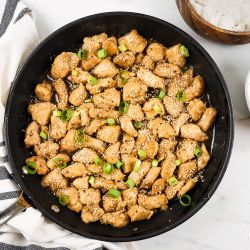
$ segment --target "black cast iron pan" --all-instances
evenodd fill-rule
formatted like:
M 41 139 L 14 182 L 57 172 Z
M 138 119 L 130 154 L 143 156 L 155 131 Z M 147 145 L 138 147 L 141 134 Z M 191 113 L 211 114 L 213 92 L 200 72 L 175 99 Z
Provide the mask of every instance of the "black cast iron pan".
M 217 66 L 208 54 L 192 37 L 173 25 L 156 18 L 141 14 L 122 12 L 113 12 L 109 13 L 103 13 L 82 18 L 64 26 L 45 39 L 33 52 L 19 72 L 11 88 L 6 109 L 5 120 L 5 136 L 9 160 L 13 170 L 15 178 L 24 192 L 31 204 L 38 209 L 48 218 L 65 228 L 80 235 L 100 240 L 111 241 L 130 241 L 144 239 L 158 235 L 176 227 L 192 216 L 207 202 L 218 186 L 225 172 L 230 156 L 233 140 L 233 118 L 231 102 L 225 82 Z M 41 186 L 39 176 L 24 176 L 21 169 L 25 159 L 30 155 L 30 150 L 25 147 L 23 130 L 26 126 L 29 116 L 27 112 L 27 108 L 30 98 L 34 92 L 35 85 L 43 78 L 45 73 L 50 67 L 54 57 L 63 51 L 77 51 L 81 44 L 83 37 L 105 32 L 109 35 L 119 36 L 128 32 L 134 27 L 143 37 L 155 39 L 168 47 L 177 43 L 185 44 L 190 49 L 190 56 L 187 64 L 194 67 L 198 73 L 205 77 L 207 95 L 203 98 L 217 109 L 219 114 L 214 129 L 210 134 L 210 142 L 212 157 L 210 162 L 203 174 L 204 178 L 203 182 L 199 182 L 195 188 L 190 192 L 193 202 L 192 207 L 188 208 L 182 207 L 177 200 L 170 203 L 170 208 L 165 212 L 157 212 L 150 221 L 131 223 L 124 228 L 120 229 L 98 223 L 84 224 L 78 214 L 60 206 L 61 213 L 56 213 L 51 210 L 51 204 L 58 204 L 56 197 L 49 191 Z

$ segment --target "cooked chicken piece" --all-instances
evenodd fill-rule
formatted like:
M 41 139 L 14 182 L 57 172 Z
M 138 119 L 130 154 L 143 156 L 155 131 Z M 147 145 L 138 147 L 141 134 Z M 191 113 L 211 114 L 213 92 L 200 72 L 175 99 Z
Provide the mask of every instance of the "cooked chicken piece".
M 97 133 L 97 138 L 102 140 L 108 143 L 112 143 L 112 144 L 118 141 L 119 137 L 121 134 L 121 127 L 117 125 L 113 126 L 103 126 Z
M 121 211 L 116 211 L 118 212 L 108 213 L 104 214 L 101 219 L 101 223 L 107 224 L 111 224 L 114 227 L 120 228 L 124 227 L 129 223 L 129 219 L 128 215 Z
M 155 75 L 149 70 L 141 66 L 137 72 L 137 77 L 143 81 L 148 87 L 154 88 L 158 88 L 163 89 L 165 87 L 164 80 L 164 79 L 160 77 Z
M 49 121 L 50 117 L 52 114 L 53 109 L 55 109 L 55 105 L 49 102 L 44 102 L 40 103 L 30 104 L 28 107 L 28 111 L 31 115 L 33 120 L 38 122 L 41 125 L 46 125 Z
M 63 110 L 67 108 L 68 100 L 68 93 L 66 85 L 62 79 L 59 79 L 53 83 L 53 86 L 58 97 L 58 102 L 57 106 L 59 110 L 60 109 Z
M 76 129 L 80 129 L 78 128 L 82 127 L 81 120 L 80 111 L 75 110 L 73 113 L 72 117 L 69 121 L 67 126 L 67 130 Z
M 29 147 L 39 144 L 41 141 L 41 139 L 39 135 L 40 131 L 40 126 L 36 121 L 32 121 L 28 126 L 26 129 L 25 134 L 25 139 L 24 141 L 26 146 Z
M 62 173 L 66 178 L 70 178 L 73 179 L 77 177 L 81 177 L 81 176 L 89 174 L 89 172 L 86 166 L 81 163 L 74 163 L 72 164 L 67 167 L 63 169 L 62 168 Z
M 173 97 L 165 96 L 163 102 L 164 100 L 164 103 L 166 110 L 171 116 L 175 118 L 179 116 L 183 110 L 184 106 L 183 102 L 178 101 L 175 97 Z
M 112 173 L 110 174 L 101 173 L 101 176 L 108 180 L 121 181 L 123 181 L 125 177 L 125 176 L 121 170 L 119 169 L 114 169 Z
M 208 131 L 208 129 L 214 124 L 216 117 L 217 113 L 217 109 L 216 111 L 215 109 L 210 107 L 211 108 L 207 108 L 203 114 L 199 122 L 197 123 L 204 132 Z
M 167 58 L 169 62 L 169 63 L 180 66 L 182 68 L 184 67 L 186 63 L 186 59 L 184 55 L 181 53 L 180 48 L 181 44 L 178 44 L 169 48 L 168 49 L 166 53 L 167 53 Z
M 103 43 L 108 37 L 106 33 L 100 33 L 100 34 L 92 36 L 93 37 L 85 37 L 83 40 L 83 44 L 82 48 L 90 52 L 95 52 L 101 48 Z
M 175 131 L 175 134 L 178 135 L 179 135 L 181 127 L 188 121 L 189 117 L 190 116 L 186 113 L 181 113 L 179 117 L 177 118 L 176 119 L 173 123 L 173 127 Z
M 157 154 L 158 153 L 159 145 L 157 142 L 158 141 L 152 140 L 148 140 L 143 144 L 142 148 L 146 153 L 147 157 L 151 159 L 155 159 L 154 158 Z
M 134 127 L 132 123 L 132 121 L 129 117 L 125 116 L 121 116 L 119 120 L 121 125 L 122 130 L 126 132 L 129 135 L 134 137 L 138 136 L 138 133 Z
M 187 162 L 180 165 L 178 171 L 178 179 L 180 180 L 184 180 L 184 181 L 189 179 L 193 177 L 194 175 L 198 170 L 197 166 L 196 161 L 192 160 L 194 161 Z
M 92 118 L 112 118 L 117 119 L 119 116 L 119 112 L 115 110 L 111 109 L 105 110 L 107 109 L 99 109 L 92 107 L 89 110 L 89 116 Z
M 183 187 L 179 190 L 178 195 L 178 196 L 182 196 L 193 188 L 196 184 L 198 180 L 195 178 L 191 178 L 193 179 L 188 180 L 184 186 L 181 186 Z
M 130 51 L 125 51 L 127 52 L 120 53 L 113 58 L 113 62 L 119 66 L 126 69 L 130 67 L 134 64 L 135 58 L 134 53 Z
M 153 73 L 158 76 L 160 77 L 169 78 L 174 78 L 182 74 L 182 72 L 179 66 L 172 64 L 164 62 L 161 62 L 156 65 L 156 66 Z
M 98 79 L 97 83 L 94 85 L 92 85 L 89 83 L 86 84 L 86 88 L 90 93 L 90 94 L 94 95 L 100 93 L 104 90 L 108 88 L 112 88 L 116 87 L 117 83 L 116 80 L 115 80 L 111 78 L 101 78 L 103 79 Z
M 115 188 L 115 182 L 111 180 L 106 179 L 102 177 L 95 177 L 94 182 L 94 183 L 90 185 L 93 187 L 99 189 L 106 190 L 106 191 L 112 188 Z
M 193 99 L 195 100 L 192 100 L 188 103 L 187 110 L 190 115 L 192 119 L 192 120 L 196 121 L 200 119 L 202 115 L 205 111 L 206 110 L 206 106 L 202 101 L 198 99 Z
M 58 116 L 53 115 L 51 116 L 50 131 L 50 137 L 53 139 L 58 140 L 64 137 L 65 137 L 67 130 L 67 123 L 62 121 Z
M 186 139 L 187 140 L 183 140 L 179 145 L 179 147 L 177 151 L 176 150 L 176 155 L 179 160 L 183 163 L 192 159 L 195 157 L 194 153 L 196 148 L 198 144 L 197 141 Z
M 144 114 L 140 105 L 138 104 L 130 104 L 128 110 L 127 116 L 131 119 L 137 122 L 139 122 L 143 120 L 144 118 Z
M 90 148 L 100 153 L 103 153 L 105 151 L 106 147 L 105 143 L 101 140 L 91 137 L 85 134 L 84 137 L 84 138 L 83 142 L 78 142 L 76 143 L 79 148 L 84 147 Z
M 154 135 L 153 137 L 152 134 L 151 134 L 149 129 L 142 129 L 138 131 L 138 135 L 135 146 L 133 152 L 135 154 L 137 154 L 137 151 L 143 147 L 144 145 L 145 147 L 145 143 L 149 141 L 155 141 Z M 157 144 L 156 146 L 155 144 L 155 149 L 154 151 L 157 151 L 158 149 Z M 152 146 L 154 146 L 154 145 L 151 145 Z M 150 145 L 149 143 L 149 147 Z
M 102 196 L 102 204 L 103 208 L 106 213 L 109 212 L 113 212 L 117 211 L 117 208 L 120 202 L 122 202 L 122 201 L 121 197 L 115 198 L 111 197 L 106 194 Z
M 134 137 L 131 136 L 127 134 L 124 134 L 123 136 L 122 143 L 120 149 L 121 154 L 130 154 L 132 151 L 134 147 L 135 143 Z
M 77 150 L 77 147 L 75 141 L 76 134 L 76 130 L 72 129 L 73 130 L 69 130 L 66 135 L 61 141 L 60 146 L 60 150 L 62 151 L 73 152 Z
M 55 168 L 59 167 L 61 168 L 66 167 L 66 162 L 67 164 L 70 160 L 70 157 L 66 154 L 58 153 L 60 154 L 58 154 L 54 157 L 51 159 L 47 161 L 47 167 L 51 170 L 55 169 Z
M 78 109 L 80 113 L 81 121 L 81 125 L 85 127 L 90 123 L 90 109 L 88 105 L 84 104 L 82 105 L 78 108 Z
M 135 63 L 136 65 L 141 64 L 144 57 L 144 54 L 142 53 L 137 53 L 135 56 Z
M 76 67 L 77 67 L 78 64 L 80 60 L 76 54 L 71 52 L 62 52 L 61 54 L 56 57 L 52 65 L 51 72 L 52 77 L 56 79 L 60 78 L 64 78 L 69 72 L 70 71 Z
M 165 114 L 165 109 L 163 103 L 157 98 L 151 98 L 145 103 L 143 107 L 143 111 L 144 111 L 147 118 L 148 119 L 153 119 L 155 116 L 160 115 L 162 115 L 161 116 Z
M 120 142 L 116 142 L 116 143 L 109 146 L 106 150 L 104 154 L 104 159 L 108 162 L 112 164 L 116 163 L 119 159 L 119 157 L 120 151 L 119 151 L 121 143 Z
M 118 46 L 117 45 L 117 41 L 115 37 L 111 37 L 107 38 L 104 42 L 103 40 L 102 47 L 102 48 L 106 49 L 107 53 L 108 56 L 112 56 L 118 54 L 119 52 Z
M 138 204 L 146 209 L 151 210 L 161 208 L 162 210 L 166 210 L 167 208 L 168 200 L 166 195 L 164 194 L 162 194 L 154 196 L 150 196 L 143 194 L 139 194 L 138 197 Z
M 202 153 L 200 157 L 198 157 L 197 163 L 198 169 L 199 171 L 205 168 L 210 159 L 210 156 L 208 150 L 206 148 L 205 144 L 202 144 L 201 149 Z
M 202 142 L 206 141 L 208 138 L 208 136 L 202 131 L 198 125 L 192 124 L 188 123 L 190 124 L 186 124 L 181 127 L 181 135 L 183 138 L 196 140 Z
M 155 119 L 150 121 L 147 126 L 151 130 L 153 135 L 156 136 L 158 135 L 159 138 L 170 138 L 175 136 L 175 132 L 173 128 L 169 123 L 165 121 L 161 118 L 157 118 Z
M 73 186 L 78 189 L 88 189 L 89 187 L 89 181 L 88 183 L 89 176 L 82 176 L 84 177 L 80 177 L 75 179 L 74 180 L 72 183 Z
M 157 195 L 159 194 L 164 190 L 165 186 L 165 181 L 161 178 L 158 179 L 154 182 L 152 186 L 151 193 L 153 195 Z
M 172 177 L 176 168 L 176 166 L 174 162 L 175 158 L 173 160 L 171 157 L 167 157 L 163 162 L 162 164 L 161 175 L 162 179 L 166 182 Z M 167 151 L 170 152 L 172 151 Z M 174 154 L 173 156 L 175 157 Z
M 47 187 L 51 187 L 49 188 L 53 191 L 56 191 L 58 189 L 62 189 L 67 187 L 67 179 L 63 177 L 62 173 L 61 175 L 61 170 L 60 168 L 56 168 L 43 177 L 42 182 L 42 186 Z
M 138 189 L 136 188 L 130 188 L 128 189 L 127 189 L 123 191 L 122 192 L 122 197 L 123 199 L 126 203 L 129 208 L 131 205 L 135 205 L 137 203 Z
M 119 181 L 115 182 L 115 187 L 113 187 L 119 190 L 126 190 L 128 188 L 127 184 L 123 181 Z
M 26 158 L 25 162 L 28 166 L 30 164 L 35 165 L 35 169 L 37 174 L 42 175 L 46 175 L 49 171 L 49 170 L 46 165 L 46 160 L 45 162 L 44 158 L 37 156 L 32 156 L 28 158 Z
M 123 166 L 123 171 L 126 175 L 126 173 L 130 173 L 132 170 L 136 161 L 137 161 L 137 159 L 134 155 L 130 154 L 122 154 L 121 157 L 122 161 L 124 165 Z
M 58 144 L 51 141 L 47 141 L 37 145 L 35 145 L 34 150 L 37 155 L 47 159 L 51 159 L 52 158 L 57 154 L 59 149 L 59 145 Z
M 154 61 L 153 60 L 150 56 L 146 55 L 145 55 L 142 60 L 141 63 L 142 66 L 144 66 L 144 68 L 151 70 L 153 70 L 155 65 Z
M 90 135 L 91 135 L 97 132 L 99 128 L 100 129 L 105 123 L 106 125 L 106 120 L 104 119 L 92 119 L 89 125 L 86 127 L 85 132 Z
M 142 162 L 139 170 L 137 171 L 132 171 L 128 177 L 129 178 L 133 180 L 136 185 L 140 185 L 139 184 L 144 177 L 149 171 L 151 167 L 151 161 L 147 160 Z
M 165 49 L 163 45 L 158 43 L 153 43 L 149 45 L 146 51 L 148 56 L 151 58 L 152 58 L 152 60 L 156 62 L 159 61 L 163 60 L 164 58 L 165 53 Z
M 162 139 L 159 146 L 158 155 L 158 160 L 161 161 L 166 157 L 166 153 L 167 151 L 173 149 L 177 144 L 177 140 L 176 142 L 175 138 L 171 138 L 167 139 Z
M 90 189 L 83 190 L 79 190 L 80 200 L 83 205 L 87 205 L 88 206 L 94 204 L 98 205 L 101 200 L 101 194 L 99 189 L 89 188 Z
M 74 84 L 86 83 L 89 79 L 91 76 L 91 74 L 89 72 L 85 71 L 83 71 L 80 67 L 76 67 L 75 69 L 71 71 L 71 75 L 68 76 L 68 79 Z
M 166 190 L 165 188 L 165 193 L 167 197 L 168 201 L 169 200 L 173 199 L 180 190 L 184 184 L 184 181 L 180 181 L 175 185 L 171 186 L 167 186 Z
M 109 77 L 114 77 L 120 71 L 116 67 L 113 62 L 111 62 L 108 58 L 104 58 L 93 70 L 93 74 L 97 76 L 98 77 L 102 78 Z
M 124 44 L 128 49 L 129 50 L 133 52 L 140 53 L 144 50 L 147 44 L 147 43 L 146 39 L 141 36 L 140 36 L 136 30 L 132 30 L 131 32 L 123 36 L 118 39 L 119 44 Z
M 104 210 L 97 205 L 92 204 L 92 205 L 87 206 L 83 207 L 81 215 L 81 217 L 84 223 L 88 224 L 92 222 L 95 222 L 101 219 L 104 214 Z
M 89 52 L 87 58 L 88 59 L 82 60 L 81 61 L 81 67 L 86 71 L 88 71 L 94 68 L 97 64 L 101 62 L 101 59 L 98 58 L 94 52 Z
M 65 195 L 69 197 L 69 203 L 67 204 L 68 208 L 77 212 L 78 212 L 82 209 L 82 205 L 79 201 L 79 195 L 77 189 L 76 189 L 73 187 L 69 187 L 62 189 L 58 189 L 56 192 L 56 196 L 59 197 L 63 196 Z
M 104 108 L 108 109 L 114 107 L 119 106 L 121 97 L 121 95 L 120 91 L 119 91 L 114 88 L 109 88 L 111 89 L 106 89 L 104 92 L 100 93 L 97 94 L 93 96 L 93 101 L 96 106 L 100 108 Z
M 102 166 L 97 165 L 94 163 L 92 164 L 88 164 L 86 165 L 88 170 L 89 170 L 90 173 L 95 174 L 99 174 L 103 172 Z
M 94 161 L 98 156 L 96 152 L 95 151 L 88 148 L 84 148 L 82 149 L 73 155 L 72 160 L 76 162 L 79 162 L 85 164 L 93 163 Z
M 152 211 L 150 211 L 138 205 L 133 205 L 129 208 L 128 213 L 129 217 L 131 218 L 131 222 L 145 220 L 145 219 L 149 220 L 152 216 L 155 213 Z
M 195 77 L 191 86 L 186 89 L 185 90 L 185 97 L 186 101 L 189 101 L 197 97 L 201 97 L 203 95 L 205 87 L 205 85 L 204 81 L 202 77 L 198 75 L 198 76 Z
M 71 93 L 69 97 L 69 102 L 75 106 L 80 106 L 83 102 L 85 99 L 87 95 L 87 93 L 85 88 L 81 83 L 78 88 L 74 89 Z
M 42 82 L 44 83 L 37 84 L 35 89 L 35 93 L 38 100 L 41 101 L 50 102 L 52 95 L 52 85 L 50 83 Z
M 135 77 L 132 77 L 128 79 L 128 81 L 123 88 L 123 100 L 125 101 L 129 101 L 132 103 L 141 103 L 145 101 L 145 97 L 147 90 L 147 85 L 146 85 L 139 79 Z
M 142 188 L 147 188 L 145 189 L 151 188 L 151 187 L 156 179 L 157 179 L 161 171 L 161 167 L 152 167 L 147 174 L 143 181 L 141 185 Z

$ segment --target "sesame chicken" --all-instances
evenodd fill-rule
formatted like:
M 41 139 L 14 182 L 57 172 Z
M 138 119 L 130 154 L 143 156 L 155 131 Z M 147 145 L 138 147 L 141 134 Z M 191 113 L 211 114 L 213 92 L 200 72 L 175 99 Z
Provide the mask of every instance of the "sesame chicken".
M 41 137 L 39 135 L 40 130 L 40 126 L 36 121 L 32 121 L 28 126 L 26 129 L 25 134 L 25 139 L 24 141 L 26 146 L 29 147 L 39 144 L 41 141 Z

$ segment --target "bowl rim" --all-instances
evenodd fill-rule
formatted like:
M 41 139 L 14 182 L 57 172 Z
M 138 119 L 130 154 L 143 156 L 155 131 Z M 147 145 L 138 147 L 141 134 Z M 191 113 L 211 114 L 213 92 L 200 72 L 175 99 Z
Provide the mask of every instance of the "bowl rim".
M 121 11 L 114 11 L 108 12 L 99 13 L 83 17 L 75 20 L 62 26 L 47 37 L 34 49 L 18 71 L 13 83 L 11 86 L 6 106 L 4 124 L 4 138 L 6 142 L 7 154 L 14 174 L 14 178 L 25 194 L 28 199 L 34 204 L 36 208 L 40 210 L 44 216 L 48 218 L 55 223 L 72 232 L 91 239 L 113 242 L 124 242 L 142 240 L 157 236 L 173 229 L 185 222 L 200 210 L 208 201 L 212 196 L 218 187 L 224 175 L 228 165 L 232 151 L 234 136 L 234 125 L 232 104 L 228 89 L 224 79 L 218 67 L 212 58 L 208 53 L 193 37 L 174 25 L 166 21 L 156 17 L 140 13 Z M 95 234 L 88 232 L 83 233 L 77 230 L 73 227 L 63 222 L 55 217 L 39 204 L 39 201 L 32 199 L 32 195 L 26 187 L 16 169 L 14 160 L 11 154 L 10 143 L 8 135 L 9 134 L 8 130 L 9 124 L 8 120 L 10 109 L 12 99 L 14 95 L 14 90 L 17 84 L 20 80 L 23 72 L 31 59 L 48 41 L 52 39 L 60 33 L 76 24 L 90 20 L 97 17 L 114 16 L 125 16 L 134 16 L 163 24 L 175 30 L 187 39 L 189 39 L 193 44 L 205 57 L 217 75 L 223 88 L 225 97 L 227 101 L 228 113 L 228 129 L 227 146 L 225 154 L 225 159 L 216 179 L 204 198 L 193 208 L 187 211 L 185 215 L 182 218 L 170 225 L 161 227 L 145 233 L 143 235 L 139 235 L 122 237 L 112 237 L 100 235 L 96 236 Z
M 187 0 L 187 5 L 190 10 L 194 16 L 198 19 L 205 25 L 206 25 L 215 30 L 218 32 L 231 35 L 238 36 L 250 36 L 250 30 L 248 31 L 234 31 L 221 28 L 209 22 L 202 17 L 195 9 L 193 5 L 190 1 L 191 0 Z

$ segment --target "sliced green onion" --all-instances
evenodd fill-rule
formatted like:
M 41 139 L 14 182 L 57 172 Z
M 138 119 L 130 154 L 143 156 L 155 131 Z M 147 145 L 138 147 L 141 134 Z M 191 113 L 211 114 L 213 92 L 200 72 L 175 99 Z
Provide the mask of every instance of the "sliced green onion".
M 97 84 L 97 78 L 93 76 L 90 76 L 89 80 L 88 78 L 88 82 L 91 86 L 92 84 L 92 86 Z
M 140 159 L 140 160 L 144 160 L 145 159 L 147 155 L 146 156 L 146 151 L 141 149 L 138 150 L 138 155 Z
M 36 174 L 36 169 L 31 168 L 27 166 L 23 166 L 22 169 L 23 173 L 27 175 L 29 174 L 33 175 Z
M 174 164 L 177 166 L 181 165 L 181 163 L 182 163 L 180 159 L 178 159 L 174 161 Z
M 59 158 L 54 158 L 53 161 L 56 165 L 58 167 L 62 168 L 62 169 L 67 167 L 67 164 L 63 159 L 58 157 Z
M 113 165 L 109 163 L 105 163 L 103 167 L 103 172 L 107 174 L 111 174 L 113 171 Z
M 93 185 L 95 181 L 95 180 L 94 176 L 89 176 L 88 181 L 91 185 Z
M 83 102 L 88 103 L 92 102 L 92 100 L 90 97 L 89 99 L 87 99 Z
M 158 161 L 157 159 L 153 159 L 152 161 L 152 165 L 153 167 L 157 167 L 159 162 Z
M 161 108 L 158 104 L 155 104 L 153 108 L 156 113 L 159 114 L 163 112 Z
M 47 139 L 47 134 L 45 132 L 41 130 L 39 134 L 39 136 L 45 140 Z
M 98 58 L 101 59 L 105 58 L 107 55 L 107 50 L 103 48 L 103 49 L 98 50 L 97 55 Z
M 61 111 L 60 119 L 65 122 L 66 121 L 68 121 L 72 118 L 74 111 L 70 109 L 65 110 Z
M 177 100 L 181 102 L 185 102 L 186 100 L 186 94 L 184 90 L 182 90 L 178 91 L 178 93 L 176 95 Z
M 194 153 L 195 156 L 199 158 L 202 154 L 202 149 L 198 146 L 196 146 Z
M 133 171 L 138 172 L 140 169 L 141 164 L 141 160 L 137 160 L 134 166 Z
M 78 53 L 77 54 L 78 57 L 82 60 L 86 60 L 88 57 L 88 51 L 84 49 L 79 49 Z
M 73 70 L 72 69 L 71 74 L 73 77 L 77 77 L 78 74 L 76 70 Z
M 126 183 L 129 188 L 133 188 L 135 186 L 135 182 L 132 180 L 134 179 L 128 178 L 126 182 Z
M 157 98 L 161 100 L 163 100 L 164 96 L 165 98 L 166 93 L 162 88 L 158 93 Z
M 136 129 L 140 129 L 142 127 L 142 123 L 140 122 L 134 122 L 133 124 Z
M 178 180 L 174 177 L 172 177 L 167 180 L 167 181 L 170 186 L 173 186 L 177 184 L 178 182 Z
M 116 122 L 114 118 L 109 118 L 106 120 L 109 126 L 112 126 L 116 124 Z
M 125 114 L 128 113 L 128 109 L 129 105 L 127 102 L 121 102 L 119 105 L 119 111 L 121 114 Z
M 183 45 L 180 45 L 179 50 L 180 52 L 183 56 L 188 57 L 189 55 L 189 53 L 188 48 Z
M 121 193 L 119 190 L 112 188 L 110 189 L 109 189 L 107 193 L 108 195 L 109 196 L 113 198 L 117 198 L 120 197 Z
M 60 117 L 62 112 L 59 110 L 55 110 L 54 112 L 53 110 L 53 115 L 59 117 Z
M 123 70 L 122 70 L 117 74 L 118 86 L 123 87 L 126 82 L 127 82 L 129 76 L 127 71 Z
M 95 164 L 99 166 L 103 166 L 104 162 L 103 161 L 100 157 L 96 157 L 98 158 L 94 159 Z
M 189 206 L 190 206 L 191 202 L 191 197 L 189 195 L 185 194 L 182 196 L 177 197 L 179 198 L 179 201 L 181 205 L 186 207 Z
M 115 163 L 116 168 L 119 169 L 122 167 L 123 163 L 119 160 Z
M 121 44 L 118 46 L 118 49 L 122 52 L 124 52 L 128 50 L 129 49 L 125 46 L 127 45 Z
M 79 129 L 77 130 L 76 131 L 76 139 L 75 139 L 77 143 L 83 143 L 85 140 L 85 131 L 83 129 Z
M 68 195 L 63 195 L 59 197 L 59 203 L 64 206 L 66 206 L 68 203 L 69 205 L 70 199 Z

